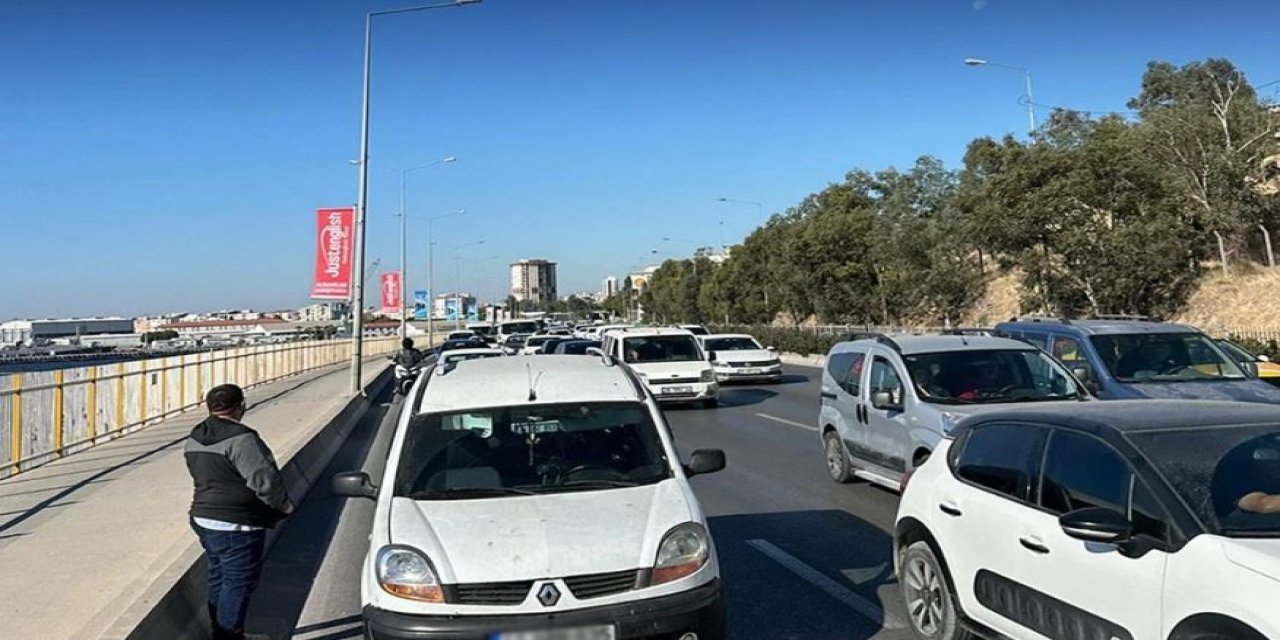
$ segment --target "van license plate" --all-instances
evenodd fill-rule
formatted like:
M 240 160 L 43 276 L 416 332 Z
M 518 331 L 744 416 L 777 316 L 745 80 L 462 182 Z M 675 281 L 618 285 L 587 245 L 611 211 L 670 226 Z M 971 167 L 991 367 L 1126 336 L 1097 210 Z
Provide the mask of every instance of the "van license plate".
M 665 395 L 690 394 L 694 392 L 691 386 L 667 386 L 662 388 L 661 393 Z
M 491 640 L 616 640 L 616 628 L 610 624 L 600 626 L 582 627 L 563 629 L 541 630 L 521 631 L 495 634 L 491 636 Z

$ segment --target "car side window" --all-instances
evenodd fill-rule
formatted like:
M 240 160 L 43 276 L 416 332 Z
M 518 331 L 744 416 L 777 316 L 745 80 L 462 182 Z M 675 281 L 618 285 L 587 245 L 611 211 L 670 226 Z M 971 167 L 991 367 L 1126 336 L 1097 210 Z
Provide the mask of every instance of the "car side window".
M 870 391 L 874 393 L 883 391 L 896 392 L 901 392 L 901 381 L 895 368 L 889 361 L 882 357 L 876 356 L 873 361 L 871 369 Z
M 1161 541 L 1169 541 L 1169 517 L 1158 501 L 1142 481 L 1135 479 L 1131 501 L 1130 518 L 1134 525 L 1134 534 L 1139 535 L 1146 535 Z
M 848 354 L 851 356 L 846 365 L 844 383 L 842 385 L 846 392 L 856 397 L 860 395 L 862 373 L 865 360 L 865 354 L 858 352 Z
M 1039 505 L 1057 515 L 1085 508 L 1098 507 L 1107 508 L 1124 514 L 1128 513 L 1130 489 L 1133 479 L 1130 467 L 1120 455 L 1104 443 L 1088 435 L 1067 431 L 1057 430 L 1050 436 L 1041 486 Z
M 1076 366 L 1087 366 L 1087 362 L 1080 344 L 1075 338 L 1064 336 L 1054 336 L 1051 345 L 1051 354 L 1070 368 Z
M 846 376 L 848 371 L 848 364 L 853 354 L 848 352 L 832 354 L 827 358 L 826 366 L 827 371 L 834 383 L 839 387 L 843 389 L 845 385 Z
M 1041 454 L 1046 432 L 1043 428 L 1027 425 L 1002 423 L 980 426 L 971 431 L 965 438 L 964 448 L 954 460 L 953 468 L 961 479 L 1020 501 L 1026 501 L 1030 498 L 1032 479 L 1038 477 Z

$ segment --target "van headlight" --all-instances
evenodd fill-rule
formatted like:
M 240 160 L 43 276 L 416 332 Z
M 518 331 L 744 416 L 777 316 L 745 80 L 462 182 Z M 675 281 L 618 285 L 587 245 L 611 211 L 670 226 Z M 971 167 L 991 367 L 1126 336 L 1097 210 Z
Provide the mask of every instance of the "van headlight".
M 651 585 L 659 585 L 692 575 L 705 565 L 710 555 L 709 539 L 705 529 L 699 524 L 690 522 L 678 525 L 670 530 L 664 537 L 659 547 L 651 577 Z
M 706 369 L 701 372 L 700 381 L 703 382 L 714 382 L 715 378 L 714 369 Z
M 433 568 L 425 556 L 419 551 L 411 547 L 400 545 L 388 545 L 379 551 L 376 558 L 376 575 L 379 584 L 384 591 L 397 597 L 424 602 L 444 603 L 443 591 Z

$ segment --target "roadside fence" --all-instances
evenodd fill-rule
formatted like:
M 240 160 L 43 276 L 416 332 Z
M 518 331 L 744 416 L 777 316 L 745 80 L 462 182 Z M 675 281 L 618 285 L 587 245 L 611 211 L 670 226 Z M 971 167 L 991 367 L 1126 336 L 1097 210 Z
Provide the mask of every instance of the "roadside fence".
M 249 388 L 350 360 L 351 341 L 343 339 L 233 348 L 194 354 L 130 361 L 104 365 L 0 375 L 0 478 L 5 478 L 59 458 L 133 432 L 169 416 L 202 405 L 205 393 L 217 384 L 232 383 Z M 400 346 L 397 337 L 365 339 L 364 353 L 371 356 L 391 353 Z

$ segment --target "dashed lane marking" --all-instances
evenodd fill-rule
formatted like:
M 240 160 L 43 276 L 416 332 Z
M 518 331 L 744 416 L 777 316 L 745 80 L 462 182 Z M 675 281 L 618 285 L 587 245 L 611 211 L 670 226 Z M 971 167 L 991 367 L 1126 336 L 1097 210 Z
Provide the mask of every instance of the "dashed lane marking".
M 885 611 L 883 608 L 840 584 L 826 575 L 764 539 L 750 539 L 746 543 L 790 571 L 847 606 L 869 620 L 887 629 L 900 629 L 906 626 L 903 621 Z
M 814 426 L 762 413 L 756 413 L 755 416 L 783 424 L 817 432 L 818 428 Z

